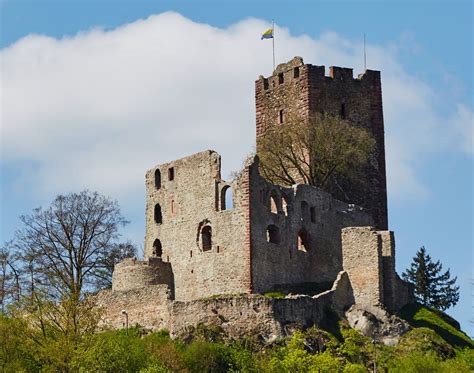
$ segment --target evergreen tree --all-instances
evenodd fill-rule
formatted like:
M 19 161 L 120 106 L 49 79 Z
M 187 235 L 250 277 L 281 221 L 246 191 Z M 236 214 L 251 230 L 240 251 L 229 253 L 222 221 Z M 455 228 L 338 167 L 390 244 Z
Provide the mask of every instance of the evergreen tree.
M 450 270 L 442 273 L 442 266 L 439 260 L 437 262 L 433 262 L 430 256 L 426 253 L 426 249 L 422 246 L 418 251 L 413 259 L 410 268 L 405 271 L 402 275 L 404 280 L 414 285 L 415 295 L 418 302 L 426 306 L 429 306 L 437 309 L 443 311 L 455 305 L 459 299 L 459 286 L 455 285 L 457 277 L 451 279 Z

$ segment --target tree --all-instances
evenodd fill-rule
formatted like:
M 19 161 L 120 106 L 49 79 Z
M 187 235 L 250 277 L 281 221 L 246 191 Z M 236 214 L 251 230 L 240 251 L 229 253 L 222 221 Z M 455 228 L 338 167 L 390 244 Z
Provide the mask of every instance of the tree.
M 40 207 L 33 210 L 32 215 L 25 215 L 20 218 L 23 224 L 23 228 L 16 232 L 13 244 L 22 264 L 24 278 L 27 283 L 28 292 L 32 297 L 37 289 L 47 292 L 49 296 L 62 300 L 75 298 L 79 299 L 85 290 L 94 290 L 111 276 L 110 266 L 121 255 L 117 255 L 118 228 L 128 223 L 121 214 L 120 209 L 117 202 L 97 193 L 85 190 L 79 193 L 73 193 L 57 196 L 46 210 Z
M 266 130 L 259 142 L 258 152 L 264 177 L 274 183 L 290 186 L 294 184 L 301 183 L 312 185 L 327 191 L 333 183 L 340 188 L 338 181 L 344 178 L 357 178 L 361 169 L 369 160 L 376 142 L 367 130 L 353 125 L 339 117 L 326 114 L 316 114 L 307 122 L 296 119 L 290 119 L 287 124 L 272 126 Z M 342 192 L 347 195 L 346 191 Z
M 443 311 L 455 305 L 459 299 L 459 286 L 455 285 L 457 277 L 451 279 L 450 268 L 442 274 L 442 265 L 439 260 L 435 263 L 427 253 L 425 247 L 422 246 L 418 251 L 413 259 L 410 268 L 405 271 L 402 275 L 404 280 L 414 285 L 416 299 L 420 303 L 437 309 Z

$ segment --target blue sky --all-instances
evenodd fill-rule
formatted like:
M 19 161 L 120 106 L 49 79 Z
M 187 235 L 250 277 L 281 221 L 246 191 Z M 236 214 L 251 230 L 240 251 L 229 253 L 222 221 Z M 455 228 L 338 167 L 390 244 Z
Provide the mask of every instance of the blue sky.
M 472 292 L 468 280 L 473 278 L 473 219 L 472 110 L 473 7 L 471 1 L 401 1 L 397 2 L 325 1 L 160 1 L 0 1 L 1 117 L 1 242 L 8 240 L 19 226 L 18 216 L 39 205 L 47 205 L 56 194 L 88 188 L 97 190 L 119 200 L 126 216 L 132 222 L 122 233 L 142 247 L 144 232 L 144 172 L 154 165 L 208 148 L 218 150 L 223 158 L 224 176 L 239 168 L 244 156 L 252 151 L 254 136 L 254 108 L 253 81 L 261 74 L 271 74 L 271 41 L 260 41 L 260 35 L 275 18 L 277 64 L 300 54 L 306 63 L 354 67 L 354 75 L 362 72 L 362 40 L 364 31 L 367 36 L 368 68 L 381 69 L 386 131 L 390 229 L 395 231 L 397 246 L 397 267 L 400 274 L 407 266 L 418 248 L 422 245 L 460 280 L 462 301 L 448 312 L 462 323 L 463 328 L 472 335 Z

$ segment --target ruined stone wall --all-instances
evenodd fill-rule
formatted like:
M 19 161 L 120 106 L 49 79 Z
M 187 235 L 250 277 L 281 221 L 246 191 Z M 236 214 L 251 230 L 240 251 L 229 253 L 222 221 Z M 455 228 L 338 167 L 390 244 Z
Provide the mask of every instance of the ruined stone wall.
M 171 290 L 173 287 L 173 275 L 170 263 L 165 263 L 159 258 L 150 258 L 144 261 L 138 260 L 130 257 L 115 265 L 112 280 L 112 291 L 123 291 L 146 288 L 151 285 L 166 284 Z
M 180 336 L 199 324 L 216 325 L 220 326 L 229 337 L 238 338 L 251 335 L 255 337 L 259 336 L 265 340 L 272 340 L 286 335 L 287 328 L 296 327 L 308 327 L 320 324 L 328 314 L 328 310 L 332 309 L 341 313 L 354 303 L 347 273 L 341 272 L 330 290 L 312 297 L 299 295 L 278 299 L 267 298 L 260 295 L 227 295 L 189 301 L 172 301 L 166 287 L 162 285 L 152 286 L 142 290 L 136 290 L 116 292 L 106 290 L 99 293 L 95 298 L 98 305 L 103 307 L 105 311 L 101 323 L 101 327 L 120 328 L 125 327 L 125 316 L 122 311 L 127 312 L 130 326 L 137 324 L 151 330 L 168 329 L 172 336 Z
M 161 255 L 163 261 L 171 264 L 173 273 L 176 299 L 181 300 L 195 299 L 217 294 L 250 292 L 250 285 L 248 237 L 248 173 L 244 170 L 234 182 L 228 183 L 220 178 L 220 157 L 216 152 L 208 150 L 179 160 L 157 166 L 146 173 L 147 194 L 145 258 Z M 225 190 L 231 186 L 233 194 L 233 208 L 225 208 Z M 203 229 L 211 229 L 211 245 L 207 249 L 202 237 Z M 156 169 L 159 173 L 160 183 L 157 187 Z M 158 215 L 156 208 L 159 204 Z
M 376 141 L 376 146 L 372 160 L 364 173 L 360 183 L 347 180 L 339 180 L 340 185 L 347 190 L 351 190 L 351 201 L 346 201 L 346 197 L 339 189 L 333 186 L 331 192 L 336 198 L 348 202 L 363 206 L 370 211 L 374 218 L 377 228 L 386 230 L 388 225 L 384 136 L 384 129 L 380 72 L 367 70 L 354 80 L 352 69 L 336 67 L 330 67 L 329 76 L 325 76 L 325 70 L 324 66 L 305 65 L 300 57 L 296 57 L 288 63 L 279 65 L 272 76 L 265 78 L 261 76 L 256 82 L 256 119 L 257 151 L 259 144 L 259 138 L 265 131 L 269 127 L 280 123 L 280 111 L 283 111 L 283 125 L 286 119 L 296 115 L 303 120 L 309 120 L 310 113 L 323 112 L 341 116 L 356 125 L 368 129 Z
M 171 296 L 171 291 L 168 285 L 161 285 L 151 285 L 139 290 L 119 291 L 103 290 L 95 296 L 95 300 L 98 307 L 103 310 L 103 314 L 99 326 L 105 328 L 119 329 L 125 327 L 126 319 L 123 310 L 128 314 L 129 327 L 137 324 L 147 329 L 157 330 L 169 328 L 169 313 L 168 309 Z
M 375 230 L 371 227 L 349 227 L 342 230 L 343 269 L 348 273 L 353 291 L 355 302 L 357 304 L 378 306 L 383 303 L 383 292 L 384 288 L 383 283 L 382 252 L 381 238 Z
M 292 285 L 304 283 L 316 283 L 333 282 L 342 267 L 341 229 L 350 226 L 364 226 L 373 224 L 372 218 L 359 207 L 338 201 L 318 188 L 306 185 L 298 185 L 291 188 L 285 188 L 270 183 L 260 176 L 258 170 L 258 161 L 251 167 L 251 227 L 252 277 L 253 291 L 259 293 L 284 288 L 292 289 Z
M 393 231 L 377 231 L 370 227 L 351 227 L 342 230 L 343 260 L 343 268 L 348 274 L 353 290 L 356 304 L 377 306 L 382 304 L 389 312 L 396 312 L 407 303 L 414 302 L 413 291 L 410 285 L 401 279 L 396 272 L 395 265 L 395 241 Z

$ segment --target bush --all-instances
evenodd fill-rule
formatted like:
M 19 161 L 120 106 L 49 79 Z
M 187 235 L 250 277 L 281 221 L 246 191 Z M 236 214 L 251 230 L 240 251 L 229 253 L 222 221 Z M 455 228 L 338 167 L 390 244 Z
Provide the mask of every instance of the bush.
M 196 340 L 189 345 L 184 354 L 184 358 L 187 368 L 192 372 L 200 373 L 207 372 L 219 373 L 220 372 L 227 372 L 230 365 L 230 357 L 226 347 L 219 343 L 211 343 L 200 340 Z
M 82 372 L 102 372 L 106 371 L 117 372 L 135 372 L 147 367 L 148 363 L 148 353 L 145 348 L 143 341 L 140 337 L 138 330 L 130 329 L 128 332 L 124 330 L 104 332 L 96 334 L 79 345 L 75 358 L 73 359 L 72 366 Z

